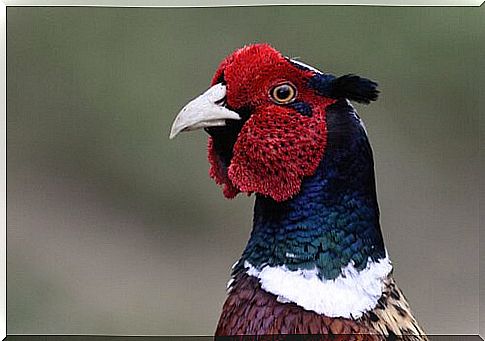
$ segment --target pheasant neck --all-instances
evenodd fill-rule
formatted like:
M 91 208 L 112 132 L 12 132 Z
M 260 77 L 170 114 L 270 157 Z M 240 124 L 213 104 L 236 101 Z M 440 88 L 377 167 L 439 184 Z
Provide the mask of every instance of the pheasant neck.
M 256 272 L 265 267 L 280 267 L 292 271 L 301 270 L 313 273 L 323 280 L 332 280 L 344 274 L 351 267 L 353 271 L 360 272 L 370 265 L 387 257 L 379 222 L 379 211 L 376 194 L 373 158 L 365 130 L 360 120 L 348 103 L 340 101 L 327 109 L 327 144 L 323 158 L 314 175 L 303 180 L 300 193 L 286 202 L 277 202 L 270 198 L 257 195 L 254 210 L 253 228 L 250 239 L 239 262 L 235 268 L 235 272 L 251 267 Z

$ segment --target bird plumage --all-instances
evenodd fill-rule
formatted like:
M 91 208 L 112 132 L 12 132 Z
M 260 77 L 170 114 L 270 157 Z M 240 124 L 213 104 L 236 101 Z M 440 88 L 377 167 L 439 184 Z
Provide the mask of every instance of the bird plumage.
M 251 237 L 240 259 L 234 266 L 226 300 L 215 335 L 307 334 L 358 334 L 360 339 L 373 340 L 398 335 L 407 340 L 422 340 L 426 339 L 411 313 L 407 301 L 394 282 L 391 263 L 385 248 L 380 227 L 372 151 L 364 125 L 349 101 L 368 103 L 377 99 L 377 83 L 355 75 L 333 76 L 286 57 L 266 44 L 256 44 L 237 50 L 221 63 L 212 80 L 211 89 L 187 105 L 178 116 L 172 129 L 172 136 L 181 131 L 204 127 L 209 135 L 210 176 L 222 186 L 225 197 L 232 198 L 241 192 L 255 193 L 256 199 Z
M 408 304 L 403 294 L 395 284 L 392 276 L 386 279 L 384 292 L 375 308 L 371 311 L 367 312 L 359 319 L 336 317 L 330 317 L 306 310 L 293 303 L 281 303 L 276 296 L 262 289 L 257 279 L 246 274 L 242 273 L 237 275 L 232 283 L 217 326 L 216 335 L 241 335 L 312 334 L 342 336 L 347 336 L 342 340 L 371 340 L 396 339 L 406 341 L 415 341 L 426 340 L 424 333 L 412 315 Z

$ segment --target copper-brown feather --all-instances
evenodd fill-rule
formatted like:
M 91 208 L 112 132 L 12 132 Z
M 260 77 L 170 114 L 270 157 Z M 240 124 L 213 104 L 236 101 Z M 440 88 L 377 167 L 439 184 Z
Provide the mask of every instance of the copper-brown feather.
M 345 340 L 382 340 L 395 335 L 402 340 L 427 340 L 423 332 L 419 327 L 410 312 L 409 307 L 402 293 L 395 285 L 394 281 L 391 276 L 386 282 L 386 287 L 377 307 L 371 312 L 365 314 L 359 319 L 355 320 L 344 318 L 331 318 L 302 308 L 293 303 L 279 303 L 276 296 L 263 290 L 256 278 L 243 274 L 238 274 L 231 285 L 216 331 L 216 336 L 229 335 L 262 335 L 285 334 L 305 334 L 342 335 L 346 336 Z

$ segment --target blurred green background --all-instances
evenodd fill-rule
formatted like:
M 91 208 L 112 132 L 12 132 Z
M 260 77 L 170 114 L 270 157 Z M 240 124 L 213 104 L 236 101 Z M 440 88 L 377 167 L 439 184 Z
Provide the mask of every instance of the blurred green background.
M 379 81 L 382 94 L 379 101 L 367 107 L 358 106 L 374 147 L 383 232 L 394 264 L 396 277 L 424 328 L 430 333 L 476 333 L 478 329 L 478 119 L 479 82 L 484 75 L 481 61 L 485 39 L 484 8 L 417 8 L 288 6 L 280 7 L 186 8 L 74 8 L 8 7 L 7 18 L 8 240 L 8 334 L 126 334 L 130 335 L 213 334 L 223 301 L 230 267 L 239 256 L 250 234 L 253 198 L 241 196 L 230 202 L 207 176 L 205 133 L 184 134 L 173 141 L 168 140 L 169 127 L 178 110 L 189 100 L 205 90 L 220 60 L 235 49 L 251 42 L 268 42 L 283 52 L 333 74 L 355 73 Z

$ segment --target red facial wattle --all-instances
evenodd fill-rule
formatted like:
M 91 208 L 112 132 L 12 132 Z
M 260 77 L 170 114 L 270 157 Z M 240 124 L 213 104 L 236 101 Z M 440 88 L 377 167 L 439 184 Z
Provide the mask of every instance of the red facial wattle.
M 213 79 L 213 85 L 222 81 L 227 85 L 226 102 L 228 107 L 235 111 L 243 109 L 250 113 L 236 137 L 232 147 L 232 157 L 229 163 L 223 161 L 214 146 L 213 136 L 209 138 L 210 175 L 219 184 L 224 186 L 223 192 L 226 197 L 232 198 L 242 191 L 249 193 L 255 192 L 272 198 L 277 201 L 287 200 L 299 192 L 303 177 L 313 175 L 323 157 L 326 141 L 325 107 L 331 104 L 336 100 L 317 95 L 308 85 L 309 80 L 316 74 L 312 71 L 297 68 L 278 52 L 267 45 L 253 45 L 237 51 L 222 62 Z M 277 104 L 269 95 L 274 87 L 285 83 L 293 85 L 297 93 L 291 104 Z M 303 104 L 311 114 L 303 114 L 295 107 L 295 103 Z
M 288 199 L 299 192 L 301 182 L 304 176 L 313 175 L 323 155 L 326 139 L 326 127 L 323 109 L 312 118 L 306 117 L 297 112 L 291 111 L 285 108 L 277 108 L 280 110 L 264 111 L 264 107 L 261 111 L 254 113 L 242 129 L 234 147 L 234 155 L 228 171 L 228 178 L 243 192 L 256 192 L 271 197 L 277 201 L 283 201 Z
M 217 184 L 223 186 L 223 193 L 226 198 L 234 198 L 240 191 L 233 183 L 230 179 L 228 173 L 228 167 L 224 163 L 214 147 L 214 142 L 212 137 L 209 137 L 208 142 L 208 157 L 210 165 L 209 172 L 210 177 L 214 179 Z

